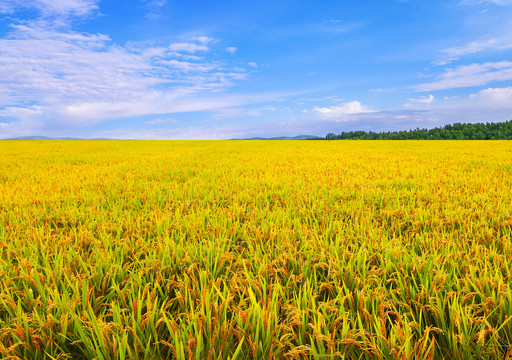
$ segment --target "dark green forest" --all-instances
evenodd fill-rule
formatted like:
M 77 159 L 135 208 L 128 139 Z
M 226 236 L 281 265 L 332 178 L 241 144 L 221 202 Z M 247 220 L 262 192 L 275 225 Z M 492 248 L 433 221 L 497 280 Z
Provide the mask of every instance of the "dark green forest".
M 430 129 L 418 129 L 406 131 L 382 132 L 351 131 L 338 134 L 330 133 L 323 139 L 330 140 L 343 140 L 347 139 L 358 140 L 512 140 L 512 120 L 496 123 L 456 123 Z

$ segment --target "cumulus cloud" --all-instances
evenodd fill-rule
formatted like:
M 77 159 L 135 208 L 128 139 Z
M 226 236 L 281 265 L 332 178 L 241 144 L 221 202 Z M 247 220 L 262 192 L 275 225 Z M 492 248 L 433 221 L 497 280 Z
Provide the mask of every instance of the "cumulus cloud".
M 432 95 L 424 96 L 417 98 L 412 98 L 403 106 L 409 109 L 458 112 L 461 114 L 465 114 L 469 111 L 473 113 L 478 113 L 483 114 L 495 110 L 507 110 L 512 115 L 512 87 L 497 87 L 493 88 L 489 87 L 472 94 L 465 96 L 446 97 L 437 99 Z M 506 111 L 502 113 L 507 114 Z
M 445 69 L 444 73 L 437 76 L 432 82 L 428 83 L 419 84 L 412 87 L 415 91 L 431 91 L 485 85 L 497 81 L 503 81 L 512 80 L 512 62 L 505 61 L 499 62 L 488 62 L 480 64 L 477 63 L 468 65 L 462 65 L 455 68 L 451 68 Z
M 487 107 L 502 108 L 510 109 L 512 112 L 512 87 L 507 87 L 505 88 L 489 88 L 482 90 L 475 94 L 471 94 L 469 97 L 471 103 L 475 104 L 475 102 L 479 106 L 483 105 Z
M 225 50 L 231 54 L 234 54 L 237 50 L 237 48 L 235 47 L 227 47 Z
M 496 122 L 508 120 L 512 117 L 512 87 L 490 87 L 466 96 L 438 98 L 431 94 L 408 99 L 403 109 L 395 109 L 383 111 L 371 111 L 356 101 L 335 106 L 314 108 L 313 111 L 307 111 L 304 116 L 319 123 L 317 125 L 310 123 L 311 129 L 319 129 L 316 133 L 325 134 L 329 132 L 339 133 L 343 131 L 359 130 L 376 131 L 405 130 L 417 128 L 431 128 L 457 122 Z
M 350 115 L 362 113 L 368 113 L 373 112 L 371 109 L 363 105 L 358 101 L 353 101 L 337 105 L 326 107 L 313 107 L 312 111 L 320 114 L 326 117 L 334 117 L 344 115 Z

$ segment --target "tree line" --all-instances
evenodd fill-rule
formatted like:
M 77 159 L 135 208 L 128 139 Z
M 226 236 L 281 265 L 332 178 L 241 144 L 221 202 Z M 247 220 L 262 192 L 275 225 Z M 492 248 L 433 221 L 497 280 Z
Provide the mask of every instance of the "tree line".
M 404 131 L 395 131 L 391 132 L 355 131 L 343 132 L 339 134 L 329 133 L 326 137 L 320 139 L 333 140 L 342 140 L 346 139 L 361 140 L 512 140 L 512 120 L 496 123 L 456 123 L 430 129 L 422 129 L 418 128 L 414 130 Z

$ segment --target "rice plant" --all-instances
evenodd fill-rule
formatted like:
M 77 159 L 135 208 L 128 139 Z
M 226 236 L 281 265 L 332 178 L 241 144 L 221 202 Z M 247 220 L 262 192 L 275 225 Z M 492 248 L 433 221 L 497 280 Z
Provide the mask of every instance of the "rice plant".
M 11 359 L 381 359 L 512 359 L 512 144 L 508 142 L 454 142 L 432 141 L 405 142 L 235 141 L 213 142 L 199 141 L 0 141 L 0 358 Z

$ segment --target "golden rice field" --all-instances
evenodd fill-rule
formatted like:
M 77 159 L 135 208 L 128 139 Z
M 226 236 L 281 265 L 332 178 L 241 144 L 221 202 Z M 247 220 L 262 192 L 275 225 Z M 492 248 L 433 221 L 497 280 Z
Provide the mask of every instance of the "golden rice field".
M 408 142 L 352 141 L 227 141 L 212 142 L 142 141 L 1 141 L 0 146 L 0 359 L 453 359 L 512 359 L 512 141 L 412 141 Z

